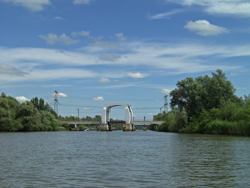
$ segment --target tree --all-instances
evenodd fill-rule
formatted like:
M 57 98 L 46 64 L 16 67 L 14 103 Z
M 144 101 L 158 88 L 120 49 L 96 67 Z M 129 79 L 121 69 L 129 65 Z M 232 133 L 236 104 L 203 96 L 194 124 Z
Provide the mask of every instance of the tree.
M 38 98 L 36 97 L 32 99 L 31 100 L 32 104 L 33 102 L 34 107 L 38 109 L 39 111 L 39 105 Z
M 19 121 L 20 121 L 23 126 L 23 131 L 40 131 L 42 128 L 41 119 L 41 115 L 37 109 L 38 108 L 35 108 L 32 102 L 25 102 L 27 103 L 22 103 L 20 107 L 17 112 L 17 117 Z
M 100 115 L 96 115 L 94 119 L 94 121 L 100 121 L 101 123 L 102 117 Z
M 2 92 L 0 97 L 3 98 L 7 98 L 6 94 L 3 92 Z
M 177 85 L 177 89 L 173 90 L 170 94 L 172 97 L 170 105 L 173 109 L 176 105 L 181 111 L 184 110 L 187 112 L 189 119 L 193 117 L 197 117 L 203 110 L 209 110 L 214 108 L 218 108 L 225 104 L 227 101 L 236 102 L 240 102 L 240 99 L 234 94 L 236 90 L 233 86 L 230 81 L 228 81 L 224 73 L 219 69 L 215 72 L 217 73 L 212 73 L 212 78 L 207 75 L 198 77 L 194 79 L 190 77 L 188 77 L 182 81 L 178 81 Z
M 44 111 L 45 109 L 44 101 L 41 97 L 39 100 L 39 110 L 40 110 Z
M 8 96 L 8 97 L 3 93 L 2 92 L 0 99 L 0 131 L 17 131 L 23 128 L 22 127 L 22 126 L 18 120 L 16 120 L 16 111 L 18 108 L 20 104 L 19 103 L 15 98 Z
M 164 110 L 163 113 L 159 113 L 159 114 L 153 116 L 153 120 L 156 121 L 160 121 L 165 120 L 165 119 L 167 115 L 167 114 Z

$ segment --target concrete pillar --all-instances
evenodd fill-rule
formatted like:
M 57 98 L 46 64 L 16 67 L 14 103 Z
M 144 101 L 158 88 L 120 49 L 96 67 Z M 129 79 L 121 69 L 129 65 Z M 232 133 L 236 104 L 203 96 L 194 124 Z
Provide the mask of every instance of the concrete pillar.
M 100 131 L 109 131 L 109 125 L 107 124 L 101 124 L 99 128 Z
M 124 124 L 123 129 L 123 131 L 135 131 L 135 127 L 134 124 Z

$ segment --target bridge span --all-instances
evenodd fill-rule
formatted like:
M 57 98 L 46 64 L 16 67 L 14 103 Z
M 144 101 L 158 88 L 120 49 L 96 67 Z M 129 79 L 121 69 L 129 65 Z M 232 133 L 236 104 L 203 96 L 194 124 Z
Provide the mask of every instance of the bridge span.
M 70 125 L 74 125 L 76 129 L 78 127 L 80 126 L 78 125 L 96 125 L 98 126 L 102 124 L 102 122 L 98 121 L 62 121 L 62 123 L 68 123 Z M 143 125 L 148 126 L 152 124 L 160 125 L 165 122 L 163 121 L 131 121 L 131 124 L 136 125 Z M 125 120 L 123 124 L 122 124 L 121 123 L 121 122 L 118 122 L 114 121 L 111 123 L 119 123 L 121 124 L 122 126 L 125 122 Z

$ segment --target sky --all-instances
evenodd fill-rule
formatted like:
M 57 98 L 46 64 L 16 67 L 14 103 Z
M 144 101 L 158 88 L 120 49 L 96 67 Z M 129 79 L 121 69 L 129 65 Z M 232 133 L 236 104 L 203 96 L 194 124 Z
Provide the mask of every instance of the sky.
M 223 71 L 236 89 L 236 93 L 239 97 L 250 94 L 250 0 L 244 0 L 89 0 L 0 0 L 0 91 L 15 98 L 21 102 L 37 97 L 43 99 L 54 108 L 54 91 L 57 90 L 59 94 L 58 114 L 64 116 L 78 116 L 78 108 L 80 117 L 101 115 L 104 104 L 117 102 L 130 104 L 133 110 L 135 120 L 150 120 L 157 114 L 163 110 L 164 98 L 172 90 L 176 88 L 176 83 L 188 77 L 209 76 L 219 68 Z M 111 112 L 111 118 L 125 120 L 125 110 L 121 107 L 114 107 Z

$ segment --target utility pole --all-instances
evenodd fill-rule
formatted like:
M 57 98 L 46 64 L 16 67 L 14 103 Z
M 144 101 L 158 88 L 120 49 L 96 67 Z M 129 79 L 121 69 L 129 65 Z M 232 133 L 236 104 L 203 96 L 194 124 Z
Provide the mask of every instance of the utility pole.
M 54 97 L 54 110 L 58 116 L 58 92 L 59 91 L 55 90 Z
M 168 95 L 165 95 L 164 98 L 165 99 L 164 102 L 164 111 L 167 112 L 168 112 Z
M 78 122 L 79 120 L 79 109 L 77 109 L 78 113 Z
M 162 115 L 162 109 L 163 107 L 160 108 L 161 119 L 162 121 L 162 117 L 163 113 Z

